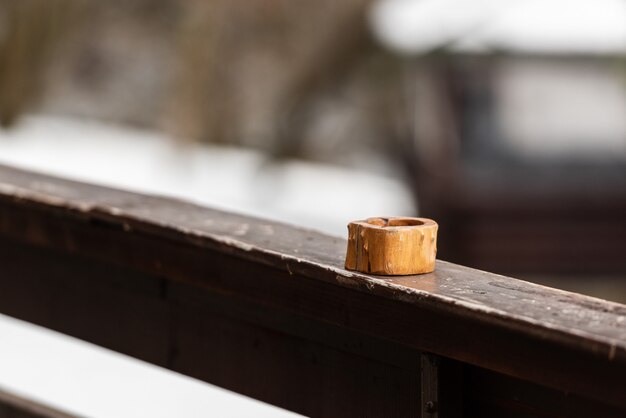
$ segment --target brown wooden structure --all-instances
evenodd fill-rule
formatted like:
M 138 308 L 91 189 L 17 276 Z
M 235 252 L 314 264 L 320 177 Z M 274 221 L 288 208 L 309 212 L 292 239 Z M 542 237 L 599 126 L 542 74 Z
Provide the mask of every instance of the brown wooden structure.
M 171 199 L 148 196 L 68 181 L 0 166 L 0 312 L 44 326 L 305 415 L 320 417 L 462 417 L 618 417 L 626 415 L 626 306 L 439 261 L 434 273 L 418 276 L 377 277 L 344 270 L 345 240 L 272 222 L 222 212 Z M 7 396 L 0 396 L 0 416 L 58 416 L 56 412 Z
M 407 145 L 401 151 L 414 186 L 421 216 L 436 219 L 439 224 L 440 257 L 460 264 L 503 274 L 531 277 L 543 276 L 623 278 L 626 272 L 626 163 L 622 157 L 568 156 L 567 149 L 563 149 L 563 155 L 540 158 L 518 154 L 507 146 L 498 121 L 497 75 L 504 63 L 513 62 L 556 63 L 574 68 L 591 63 L 595 66 L 609 65 L 612 61 L 606 57 L 563 57 L 527 56 L 514 58 L 510 55 L 478 56 L 454 54 L 429 57 L 415 62 L 416 115 L 415 132 L 405 141 Z

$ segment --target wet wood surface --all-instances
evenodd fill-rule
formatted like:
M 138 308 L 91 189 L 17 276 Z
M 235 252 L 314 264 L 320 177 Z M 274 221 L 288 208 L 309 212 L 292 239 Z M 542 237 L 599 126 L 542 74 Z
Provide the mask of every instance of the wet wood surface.
M 314 416 L 418 416 L 423 408 L 420 395 L 421 351 L 455 361 L 454 371 L 438 377 L 439 384 L 464 392 L 454 398 L 469 415 L 495 416 L 505 408 L 518 411 L 518 416 L 558 416 L 559 403 L 582 406 L 575 411 L 600 410 L 604 416 L 618 416 L 626 407 L 626 306 L 439 261 L 434 273 L 416 276 L 381 277 L 344 270 L 346 240 L 287 225 L 213 210 L 173 199 L 141 195 L 0 167 L 0 311 L 95 343 L 301 413 Z M 476 379 L 486 383 L 483 391 L 469 388 Z M 451 396 L 438 390 L 439 402 Z M 502 379 L 510 384 L 498 392 Z

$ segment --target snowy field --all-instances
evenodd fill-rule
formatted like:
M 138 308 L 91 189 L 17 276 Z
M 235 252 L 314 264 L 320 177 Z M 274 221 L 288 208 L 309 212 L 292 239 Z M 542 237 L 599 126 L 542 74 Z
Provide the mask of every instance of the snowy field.
M 415 215 L 416 210 L 411 193 L 403 183 L 396 179 L 319 163 L 289 160 L 278 162 L 257 151 L 228 147 L 181 144 L 159 133 L 115 126 L 91 121 L 37 117 L 29 117 L 14 129 L 0 132 L 0 163 L 73 179 L 125 189 L 180 198 L 217 208 L 294 224 L 340 236 L 347 235 L 346 225 L 349 221 L 366 217 L 386 215 Z

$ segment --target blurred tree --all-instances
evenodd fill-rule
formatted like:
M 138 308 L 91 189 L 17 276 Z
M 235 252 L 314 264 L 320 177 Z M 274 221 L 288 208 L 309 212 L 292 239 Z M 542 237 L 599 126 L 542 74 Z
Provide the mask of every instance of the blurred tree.
M 74 18 L 74 10 L 78 2 L 70 0 L 50 0 L 43 2 L 35 0 L 0 0 L 0 124 L 6 127 L 15 122 L 18 116 L 36 101 L 40 94 L 45 69 L 51 55 Z
M 2 67 L 0 99 L 2 120 L 7 124 L 23 112 L 36 109 L 40 112 L 84 116 L 161 129 L 183 140 L 204 141 L 250 146 L 272 151 L 277 155 L 296 155 L 325 160 L 345 158 L 338 163 L 348 163 L 355 151 L 370 146 L 384 149 L 391 135 L 389 122 L 399 114 L 396 106 L 401 94 L 397 61 L 384 53 L 371 39 L 366 16 L 371 0 L 296 2 L 289 0 L 191 0 L 184 2 L 169 0 L 54 0 L 49 2 L 0 0 L 0 11 L 5 17 L 9 35 L 2 38 L 0 57 Z

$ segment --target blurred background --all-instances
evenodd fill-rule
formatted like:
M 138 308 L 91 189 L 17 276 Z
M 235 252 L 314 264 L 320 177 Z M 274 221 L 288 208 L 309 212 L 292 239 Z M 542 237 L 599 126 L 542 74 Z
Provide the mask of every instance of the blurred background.
M 543 0 L 354 0 L 305 2 L 284 0 L 114 0 L 103 2 L 88 0 L 0 0 L 0 162 L 90 182 L 179 197 L 224 209 L 271 218 L 344 236 L 347 221 L 379 215 L 417 215 L 435 218 L 440 224 L 440 259 L 619 301 L 626 302 L 626 0 Z
M 0 163 L 99 184 L 178 197 L 219 208 L 269 218 L 344 236 L 348 221 L 374 216 L 396 215 L 433 217 L 440 225 L 439 259 L 626 303 L 626 0 L 317 0 L 184 0 L 0 0 Z M 13 355 L 28 352 L 14 343 Z M 44 372 L 24 385 L 32 388 Z M 108 415 L 86 408 L 85 415 Z

